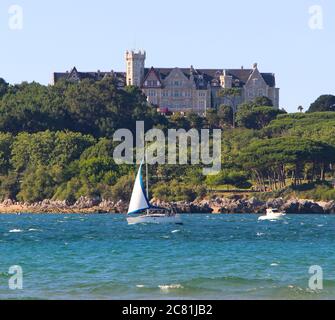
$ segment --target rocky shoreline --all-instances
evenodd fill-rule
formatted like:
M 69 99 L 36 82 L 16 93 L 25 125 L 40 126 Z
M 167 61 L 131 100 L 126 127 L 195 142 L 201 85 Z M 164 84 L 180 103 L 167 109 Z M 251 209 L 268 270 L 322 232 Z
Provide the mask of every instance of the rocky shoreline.
M 153 204 L 158 206 L 167 207 L 173 206 L 180 214 L 201 213 L 208 214 L 212 213 L 217 214 L 261 214 L 265 213 L 266 209 L 271 207 L 280 209 L 289 214 L 335 214 L 335 201 L 324 202 L 302 199 L 292 199 L 286 200 L 282 198 L 270 199 L 267 201 L 262 201 L 256 198 L 237 197 L 227 198 L 217 198 L 209 200 L 199 200 L 192 202 L 178 202 L 170 204 L 159 201 L 154 201 Z M 55 214 L 59 213 L 72 214 L 86 214 L 109 213 L 114 214 L 127 212 L 127 208 L 128 204 L 122 201 L 115 202 L 108 200 L 91 199 L 86 197 L 81 197 L 76 203 L 70 204 L 65 201 L 58 201 L 46 200 L 32 204 L 16 202 L 9 199 L 0 203 L 0 213 L 46 213 Z

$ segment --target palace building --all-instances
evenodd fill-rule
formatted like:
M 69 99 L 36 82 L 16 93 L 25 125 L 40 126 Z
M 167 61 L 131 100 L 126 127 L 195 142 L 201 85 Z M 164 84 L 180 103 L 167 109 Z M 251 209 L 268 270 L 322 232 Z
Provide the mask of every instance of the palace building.
M 95 72 L 80 72 L 74 67 L 70 72 L 60 73 L 54 73 L 52 81 L 55 83 L 62 79 L 73 82 L 77 82 L 83 79 L 103 80 L 106 77 L 112 77 L 116 79 L 119 87 L 132 86 L 136 86 L 142 89 L 143 93 L 147 96 L 148 102 L 160 109 L 162 113 L 171 112 L 184 112 L 193 111 L 201 114 L 205 114 L 208 108 L 215 108 L 222 104 L 232 105 L 231 99 L 222 96 L 223 89 L 238 88 L 240 93 L 235 102 L 236 105 L 253 100 L 257 97 L 265 96 L 271 100 L 275 108 L 279 108 L 279 88 L 276 87 L 275 75 L 272 73 L 261 73 L 256 62 L 251 69 L 245 69 L 242 67 L 239 69 L 197 69 L 192 66 L 188 68 L 163 68 L 155 67 L 145 68 L 146 53 L 141 51 L 127 51 L 125 55 L 126 65 L 126 72 L 103 72 L 99 71 Z

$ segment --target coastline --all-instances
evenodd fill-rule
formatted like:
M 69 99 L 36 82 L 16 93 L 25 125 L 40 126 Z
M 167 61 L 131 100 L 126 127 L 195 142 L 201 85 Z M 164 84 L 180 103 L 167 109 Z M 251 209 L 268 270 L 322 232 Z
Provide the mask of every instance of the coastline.
M 267 208 L 273 207 L 284 211 L 289 214 L 302 214 L 306 213 L 313 214 L 335 214 L 335 201 L 321 202 L 308 199 L 298 199 L 294 198 L 286 200 L 282 198 L 270 199 L 266 201 L 262 201 L 256 198 L 246 198 L 235 197 L 231 198 L 217 198 L 209 200 L 198 200 L 191 202 L 184 202 L 167 203 L 157 200 L 152 201 L 155 206 L 168 207 L 172 205 L 178 213 L 187 214 L 263 214 Z M 70 204 L 65 201 L 54 201 L 46 199 L 40 202 L 30 204 L 26 203 L 15 202 L 11 200 L 6 200 L 0 204 L 0 214 L 25 214 L 23 213 L 37 214 L 119 214 L 127 212 L 127 203 L 121 201 L 115 202 L 108 200 L 98 200 L 85 197 L 81 197 L 76 203 Z

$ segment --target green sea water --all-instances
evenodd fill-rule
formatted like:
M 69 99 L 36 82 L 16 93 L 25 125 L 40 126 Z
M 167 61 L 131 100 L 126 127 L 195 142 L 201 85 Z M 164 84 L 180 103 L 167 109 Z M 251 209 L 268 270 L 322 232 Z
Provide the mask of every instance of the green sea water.
M 259 223 L 257 215 L 183 215 L 184 225 L 140 225 L 128 226 L 124 215 L 25 215 L 0 215 L 0 299 L 335 299 L 335 216 L 311 215 L 293 215 L 276 222 L 264 221 Z M 309 268 L 314 265 L 322 266 L 324 275 L 323 290 L 314 291 L 309 288 Z M 23 290 L 9 290 L 9 266 L 20 265 L 23 271 Z

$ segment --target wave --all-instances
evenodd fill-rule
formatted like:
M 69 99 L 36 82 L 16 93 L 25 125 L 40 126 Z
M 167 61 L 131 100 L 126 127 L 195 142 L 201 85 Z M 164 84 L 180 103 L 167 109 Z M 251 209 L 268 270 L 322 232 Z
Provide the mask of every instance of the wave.
M 13 229 L 9 230 L 9 233 L 18 233 L 25 232 L 21 229 Z
M 161 285 L 157 286 L 159 287 L 161 291 L 165 292 L 169 292 L 171 290 L 184 289 L 184 287 L 180 284 L 171 284 L 169 285 Z

